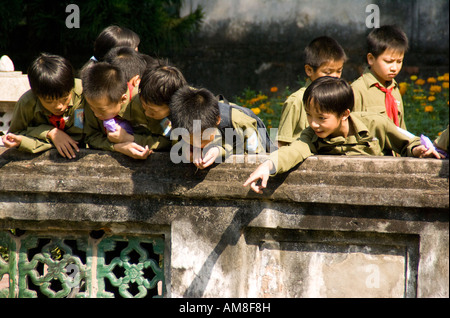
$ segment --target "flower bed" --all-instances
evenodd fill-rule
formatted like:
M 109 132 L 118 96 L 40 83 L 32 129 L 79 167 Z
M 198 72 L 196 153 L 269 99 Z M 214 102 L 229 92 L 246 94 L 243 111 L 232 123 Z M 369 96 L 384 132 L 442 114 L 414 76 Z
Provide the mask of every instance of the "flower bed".
M 408 130 L 416 135 L 425 134 L 433 140 L 446 128 L 449 122 L 449 73 L 445 73 L 444 75 L 435 77 L 424 78 L 414 75 L 399 84 L 403 100 L 405 112 L 405 119 Z M 267 92 L 257 91 L 248 88 L 240 95 L 233 100 L 240 105 L 249 108 L 262 119 L 268 128 L 276 128 L 278 127 L 283 105 L 288 96 L 298 89 L 293 90 L 288 87 L 281 91 L 278 87 L 271 87 Z M 299 87 L 304 86 L 304 81 L 299 81 Z

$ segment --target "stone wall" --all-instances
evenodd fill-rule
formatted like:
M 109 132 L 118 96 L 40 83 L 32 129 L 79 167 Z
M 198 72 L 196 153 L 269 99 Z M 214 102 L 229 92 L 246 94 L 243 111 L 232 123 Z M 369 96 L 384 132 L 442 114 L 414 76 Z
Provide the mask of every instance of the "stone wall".
M 352 81 L 360 75 L 365 63 L 365 38 L 370 30 L 366 26 L 366 7 L 370 4 L 377 4 L 380 10 L 380 24 L 398 24 L 407 34 L 410 41 L 410 50 L 406 55 L 404 71 L 398 77 L 403 78 L 410 72 L 416 72 L 418 67 L 423 76 L 446 72 L 449 66 L 448 52 L 449 44 L 449 2 L 445 0 L 332 0 L 194 0 L 186 0 L 182 11 L 182 15 L 201 4 L 205 13 L 205 18 L 200 31 L 193 36 L 189 47 L 173 54 L 171 58 L 183 71 L 189 81 L 199 86 L 205 86 L 217 94 L 222 93 L 230 99 L 247 88 L 267 90 L 272 86 L 298 88 L 298 78 L 305 78 L 302 53 L 306 45 L 315 37 L 326 35 L 333 37 L 342 45 L 349 57 L 349 61 L 345 66 L 343 76 L 348 80 Z
M 10 278 L 9 296 L 30 295 L 23 280 L 30 274 L 36 290 L 47 276 L 40 270 L 40 276 L 28 268 L 41 262 L 54 263 L 49 254 L 40 253 L 28 242 L 32 238 L 43 240 L 53 242 L 68 255 L 83 253 L 89 255 L 72 262 L 81 268 L 86 287 L 82 290 L 68 289 L 66 294 L 77 297 L 112 297 L 108 289 L 118 286 L 121 296 L 134 296 L 128 291 L 132 269 L 148 263 L 148 255 L 139 247 L 151 243 L 157 255 L 162 255 L 163 278 L 157 274 L 159 290 L 166 297 L 449 297 L 449 291 L 449 162 L 429 159 L 370 157 L 313 156 L 290 172 L 271 179 L 265 195 L 258 195 L 241 186 L 262 157 L 235 157 L 236 163 L 217 164 L 209 169 L 196 171 L 192 164 L 172 164 L 167 153 L 154 153 L 145 161 L 133 160 L 119 154 L 82 149 L 77 159 L 69 161 L 59 156 L 54 149 L 38 156 L 7 150 L 0 157 L 0 246 L 10 243 L 17 251 L 18 273 L 0 261 L 0 275 Z M 122 247 L 121 258 L 105 257 L 106 248 Z M 7 234 L 8 229 L 17 229 L 15 235 Z M 122 273 L 116 271 L 119 265 L 126 267 Z M 139 254 L 135 258 L 133 266 L 132 250 Z

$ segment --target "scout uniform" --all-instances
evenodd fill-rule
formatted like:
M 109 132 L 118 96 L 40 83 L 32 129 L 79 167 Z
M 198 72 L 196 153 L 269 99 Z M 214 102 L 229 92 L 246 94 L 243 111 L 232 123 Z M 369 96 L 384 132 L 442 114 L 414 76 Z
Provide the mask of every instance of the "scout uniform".
M 80 142 L 79 146 L 82 147 L 83 138 L 84 114 L 84 106 L 85 102 L 82 93 L 82 85 L 80 79 L 75 79 L 69 106 L 64 114 L 59 119 L 55 116 L 42 105 L 38 97 L 30 90 L 23 94 L 15 106 L 9 130 L 11 134 L 22 135 L 22 141 L 18 149 L 27 152 L 36 153 L 44 151 L 54 147 L 47 135 L 52 129 L 56 127 L 62 130 L 66 133 L 74 140 Z
M 379 114 L 364 112 L 358 113 L 351 113 L 349 117 L 349 124 L 353 126 L 355 133 L 344 138 L 343 136 L 334 137 L 320 138 L 314 133 L 313 129 L 309 127 L 303 131 L 299 139 L 288 146 L 283 147 L 270 155 L 270 159 L 274 164 L 276 173 L 282 173 L 287 171 L 313 154 L 328 155 L 360 155 L 383 156 L 383 151 L 389 150 L 394 151 L 404 156 L 412 157 L 412 148 L 421 145 L 420 138 L 396 126 L 390 119 L 383 115 Z
M 283 107 L 279 125 L 277 140 L 281 142 L 290 143 L 294 141 L 299 138 L 301 133 L 305 128 L 309 126 L 307 119 L 306 112 L 303 103 L 303 97 L 304 93 L 307 88 L 311 83 L 311 79 L 308 79 L 304 87 L 301 88 L 297 91 L 289 96 L 285 102 Z
M 219 147 L 221 156 L 226 158 L 233 154 L 256 153 L 265 153 L 266 151 L 260 135 L 260 130 L 258 130 L 258 124 L 256 119 L 235 108 L 231 107 L 231 113 L 229 117 L 229 123 L 223 125 L 219 124 L 217 137 L 207 148 L 215 146 Z
M 141 103 L 139 93 L 130 100 L 127 100 L 121 107 L 118 117 L 123 120 L 127 121 L 131 125 L 133 132 L 134 142 L 144 147 L 148 145 L 151 150 L 160 150 L 168 148 L 170 144 L 169 134 L 167 137 L 163 135 L 164 130 L 161 123 L 163 121 L 152 119 L 147 117 Z M 103 121 L 96 118 L 90 107 L 86 107 L 86 121 L 85 125 L 86 141 L 89 146 L 95 149 L 114 151 L 114 144 L 107 139 L 106 131 L 103 125 Z
M 447 153 L 448 153 L 449 149 L 449 126 L 447 126 L 447 127 L 435 141 L 436 142 L 434 142 L 437 147 L 443 150 Z
M 386 110 L 386 93 L 376 86 L 379 85 L 381 88 L 392 89 L 391 93 L 395 100 L 398 110 L 399 127 L 406 130 L 406 124 L 404 118 L 404 108 L 398 84 L 394 79 L 388 87 L 384 87 L 371 72 L 370 68 L 366 68 L 362 76 L 361 76 L 351 84 L 354 94 L 355 103 L 353 111 L 356 112 L 366 112 L 364 111 L 387 115 Z

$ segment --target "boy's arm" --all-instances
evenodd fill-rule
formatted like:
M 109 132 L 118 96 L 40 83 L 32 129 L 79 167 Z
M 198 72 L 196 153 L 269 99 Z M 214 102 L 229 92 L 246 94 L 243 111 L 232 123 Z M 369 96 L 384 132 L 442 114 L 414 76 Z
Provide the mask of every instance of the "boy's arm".
M 249 185 L 254 192 L 261 194 L 263 189 L 266 188 L 269 177 L 281 173 L 288 171 L 307 158 L 312 155 L 309 144 L 305 141 L 309 140 L 309 135 L 305 135 L 305 130 L 299 139 L 287 146 L 282 147 L 276 151 L 270 154 L 269 159 L 260 164 L 257 169 L 253 172 L 245 182 L 244 187 Z M 261 180 L 260 184 L 257 183 Z
M 421 145 L 420 138 L 405 130 L 401 128 L 396 126 L 390 119 L 384 116 L 379 116 L 377 120 L 379 123 L 379 127 L 377 127 L 378 134 L 382 135 L 378 138 L 384 141 L 383 150 L 387 149 L 392 150 L 399 154 L 403 157 L 413 157 L 414 155 L 412 150 L 416 147 Z
M 305 135 L 305 130 L 297 141 L 293 141 L 290 145 L 279 148 L 278 150 L 270 154 L 269 159 L 274 163 L 273 176 L 279 173 L 283 173 L 288 171 L 300 163 L 313 154 L 308 143 L 309 142 L 304 142 L 309 139 L 308 135 Z
M 169 138 L 162 136 L 164 135 L 159 135 L 151 134 L 149 131 L 149 135 L 134 134 L 134 142 L 139 145 L 144 147 L 148 146 L 149 149 L 154 150 L 164 150 L 169 148 L 172 144 Z
M 114 143 L 110 142 L 107 138 L 106 134 L 105 134 L 102 122 L 96 118 L 89 106 L 85 106 L 85 119 L 84 128 L 86 137 L 85 138 L 86 143 L 92 148 L 97 149 L 103 150 L 114 151 Z

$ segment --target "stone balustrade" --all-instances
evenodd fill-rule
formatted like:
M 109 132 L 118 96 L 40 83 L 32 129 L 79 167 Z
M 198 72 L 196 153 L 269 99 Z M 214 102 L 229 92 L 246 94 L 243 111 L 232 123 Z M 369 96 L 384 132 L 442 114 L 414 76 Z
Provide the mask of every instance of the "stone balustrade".
M 117 153 L 82 150 L 75 160 L 65 160 L 54 149 L 38 156 L 5 149 L 0 156 L 0 247 L 0 280 L 0 296 L 7 297 L 352 297 L 449 297 L 449 291 L 449 164 L 448 160 L 374 157 L 313 156 L 288 173 L 271 178 L 263 196 L 241 186 L 263 157 L 234 157 L 235 163 L 222 163 L 198 172 L 192 164 L 172 164 L 168 153 L 154 153 L 146 161 L 134 160 Z

